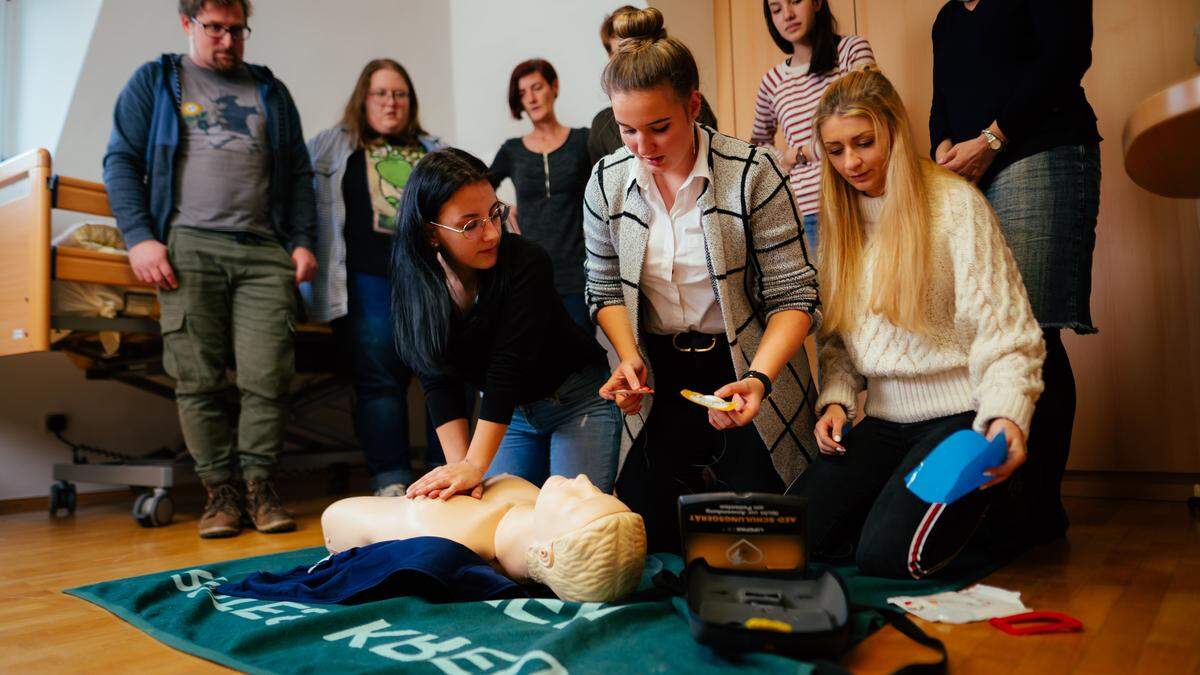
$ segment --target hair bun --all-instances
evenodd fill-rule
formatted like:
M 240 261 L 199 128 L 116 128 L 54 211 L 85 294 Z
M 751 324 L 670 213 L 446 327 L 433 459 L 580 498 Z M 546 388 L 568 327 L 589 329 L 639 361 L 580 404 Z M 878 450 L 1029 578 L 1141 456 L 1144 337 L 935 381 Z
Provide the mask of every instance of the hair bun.
M 664 27 L 664 18 L 662 12 L 656 8 L 650 7 L 644 9 L 622 12 L 613 16 L 613 33 L 616 38 L 625 39 L 654 41 L 666 38 L 667 33 Z

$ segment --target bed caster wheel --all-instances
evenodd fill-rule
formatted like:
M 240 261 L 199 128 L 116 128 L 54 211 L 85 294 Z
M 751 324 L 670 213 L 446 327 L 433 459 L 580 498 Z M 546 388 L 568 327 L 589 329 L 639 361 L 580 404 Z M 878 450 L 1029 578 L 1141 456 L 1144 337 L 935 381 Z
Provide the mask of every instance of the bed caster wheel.
M 138 524 L 145 528 L 165 526 L 172 521 L 174 513 L 173 499 L 161 488 L 157 488 L 152 492 L 146 492 L 138 496 L 134 503 L 132 513 L 133 517 Z
M 50 496 L 49 511 L 51 516 L 57 516 L 60 509 L 65 509 L 70 516 L 75 514 L 77 503 L 77 499 L 76 486 L 72 483 L 63 480 L 56 482 L 50 486 Z

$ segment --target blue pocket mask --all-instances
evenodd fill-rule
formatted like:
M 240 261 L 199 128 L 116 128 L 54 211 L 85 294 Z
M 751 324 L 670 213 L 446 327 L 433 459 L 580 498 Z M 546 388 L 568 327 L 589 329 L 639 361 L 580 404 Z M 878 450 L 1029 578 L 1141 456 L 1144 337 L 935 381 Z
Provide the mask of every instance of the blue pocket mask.
M 1007 456 L 1006 436 L 1002 431 L 989 443 L 983 435 L 971 430 L 961 430 L 947 437 L 918 465 L 905 478 L 905 486 L 919 498 L 928 503 L 952 503 L 990 480 L 982 471 L 1002 464 Z

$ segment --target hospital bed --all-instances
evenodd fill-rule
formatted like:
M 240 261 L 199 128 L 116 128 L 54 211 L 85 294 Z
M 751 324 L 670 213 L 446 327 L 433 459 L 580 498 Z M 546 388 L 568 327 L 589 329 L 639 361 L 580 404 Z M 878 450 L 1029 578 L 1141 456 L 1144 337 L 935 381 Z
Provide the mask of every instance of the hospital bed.
M 104 217 L 112 216 L 103 184 L 53 174 L 50 152 L 39 148 L 0 163 L 0 357 L 57 350 L 68 355 L 89 380 L 113 380 L 162 397 L 173 398 L 171 383 L 161 370 L 161 348 L 154 288 L 136 279 L 124 254 L 51 245 L 53 211 Z M 338 470 L 326 473 L 334 490 L 344 484 L 347 468 L 363 461 L 352 435 L 314 414 L 319 408 L 329 408 L 344 400 L 347 383 L 335 375 L 333 337 L 328 325 L 302 324 L 296 328 L 297 383 L 291 397 L 291 414 L 279 466 L 282 473 L 334 467 Z M 74 513 L 76 502 L 75 482 L 128 485 L 140 492 L 133 505 L 133 518 L 145 527 L 167 525 L 175 512 L 169 489 L 177 484 L 197 480 L 185 455 L 155 459 L 135 458 L 67 441 L 73 448 L 73 462 L 54 465 L 49 511 Z M 84 313 L 55 311 L 55 288 L 64 282 L 112 289 L 141 315 L 89 316 Z M 119 348 L 105 347 L 95 338 L 102 335 L 119 336 Z M 102 457 L 104 461 L 89 461 L 88 454 Z

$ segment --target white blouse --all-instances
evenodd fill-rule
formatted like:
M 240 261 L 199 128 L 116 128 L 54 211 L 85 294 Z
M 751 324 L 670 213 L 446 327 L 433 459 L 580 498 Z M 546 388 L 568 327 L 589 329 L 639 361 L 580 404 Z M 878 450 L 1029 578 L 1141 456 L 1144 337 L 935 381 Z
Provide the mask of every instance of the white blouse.
M 698 198 L 712 178 L 707 161 L 708 143 L 707 133 L 697 133 L 698 143 L 696 159 L 691 171 L 677 192 L 672 208 L 668 210 L 650 170 L 638 159 L 626 187 L 634 181 L 650 208 L 650 215 L 647 246 L 639 286 L 649 303 L 645 315 L 645 328 L 648 333 L 664 335 L 689 331 L 717 334 L 724 334 L 724 322 L 709 274 Z

